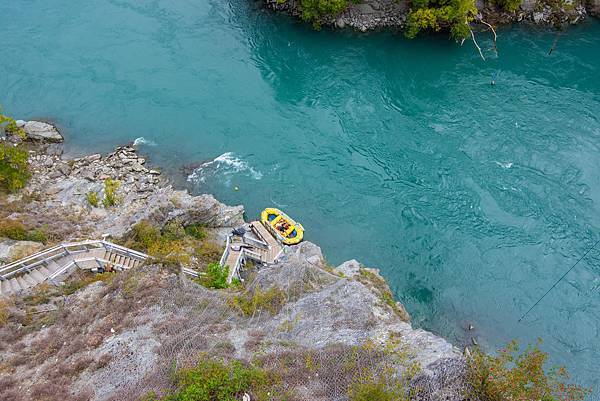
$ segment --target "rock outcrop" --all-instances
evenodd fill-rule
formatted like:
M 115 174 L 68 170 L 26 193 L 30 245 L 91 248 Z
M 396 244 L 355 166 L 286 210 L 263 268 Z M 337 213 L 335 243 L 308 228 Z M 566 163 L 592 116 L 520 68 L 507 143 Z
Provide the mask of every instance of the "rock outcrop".
M 28 121 L 18 120 L 16 122 L 18 127 L 23 128 L 29 140 L 44 141 L 58 143 L 64 140 L 63 136 L 61 135 L 56 127 L 48 123 L 37 121 Z
M 443 339 L 426 331 L 412 328 L 408 314 L 400 304 L 394 302 L 388 286 L 375 269 L 367 269 L 354 259 L 334 268 L 327 265 L 319 247 L 309 241 L 286 249 L 278 264 L 247 271 L 245 288 L 232 291 L 210 290 L 197 284 L 170 268 L 152 265 L 134 269 L 116 276 L 111 284 L 96 283 L 67 297 L 36 296 L 25 302 L 38 302 L 33 313 L 41 313 L 39 325 L 32 329 L 32 316 L 17 311 L 6 326 L 0 326 L 0 366 L 10 366 L 10 376 L 6 381 L 0 372 L 4 393 L 15 399 L 76 399 L 97 400 L 138 399 L 151 390 L 162 391 L 169 385 L 173 365 L 182 366 L 194 361 L 199 353 L 262 363 L 265 368 L 281 373 L 283 385 L 293 391 L 297 400 L 344 399 L 353 379 L 385 368 L 401 376 L 415 362 L 422 370 L 411 380 L 423 391 L 420 400 L 462 400 L 464 360 L 459 350 Z M 31 153 L 30 163 L 33 176 L 23 192 L 10 198 L 11 218 L 44 224 L 55 241 L 96 238 L 106 234 L 118 238 L 143 219 L 161 227 L 175 218 L 184 224 L 202 223 L 218 232 L 243 224 L 243 208 L 223 205 L 210 195 L 191 196 L 187 191 L 174 189 L 158 170 L 147 167 L 145 159 L 131 146 L 121 146 L 108 155 L 96 154 L 71 160 L 62 158 L 58 148 L 41 147 Z M 264 294 L 274 290 L 275 298 L 251 313 L 240 307 L 240 298 Z M 109 179 L 119 181 L 116 205 L 102 205 Z M 93 206 L 89 194 L 96 194 L 99 203 Z M 390 355 L 380 350 L 391 349 L 402 351 Z M 308 359 L 318 362 L 312 369 L 308 367 Z
M 37 252 L 41 250 L 44 246 L 42 243 L 30 241 L 5 240 L 0 242 L 0 264 L 13 262 L 15 260 L 28 256 Z
M 164 181 L 160 171 L 145 166 L 146 159 L 138 155 L 132 146 L 124 146 L 105 156 L 98 154 L 65 161 L 60 155 L 47 153 L 42 150 L 31 154 L 30 163 L 33 176 L 24 192 L 35 199 L 23 214 L 25 219 L 34 215 L 55 215 L 58 210 L 64 216 L 63 220 L 71 220 L 71 237 L 99 237 L 105 234 L 118 238 L 131 229 L 132 225 L 142 220 L 165 223 L 177 217 L 185 223 L 200 222 L 210 227 L 232 227 L 243 223 L 243 208 L 226 206 L 219 202 L 211 195 L 192 196 L 186 191 L 175 189 Z M 106 197 L 106 183 L 109 179 L 119 182 L 116 190 L 117 206 L 105 207 L 102 202 Z M 93 206 L 89 199 L 90 194 L 95 194 L 98 204 Z

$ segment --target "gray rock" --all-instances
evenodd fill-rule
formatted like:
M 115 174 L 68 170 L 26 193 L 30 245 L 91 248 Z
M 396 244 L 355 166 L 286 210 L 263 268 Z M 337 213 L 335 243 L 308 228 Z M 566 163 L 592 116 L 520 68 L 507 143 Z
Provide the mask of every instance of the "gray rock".
M 359 273 L 361 266 L 359 262 L 353 259 L 343 263 L 337 267 L 337 270 L 341 271 L 345 276 L 349 277 L 353 277 L 359 274 Z
M 64 139 L 62 135 L 58 132 L 57 128 L 48 123 L 36 121 L 29 121 L 24 124 L 23 128 L 30 139 L 51 142 L 62 142 Z
M 18 259 L 25 257 L 43 249 L 44 245 L 41 243 L 29 241 L 24 241 L 6 240 L 1 242 L 0 243 L 0 262 L 9 263 Z
M 66 163 L 61 163 L 63 162 L 59 163 L 58 163 L 56 167 L 57 167 L 58 171 L 60 171 L 63 175 L 67 176 L 69 175 L 71 171 L 71 167 Z

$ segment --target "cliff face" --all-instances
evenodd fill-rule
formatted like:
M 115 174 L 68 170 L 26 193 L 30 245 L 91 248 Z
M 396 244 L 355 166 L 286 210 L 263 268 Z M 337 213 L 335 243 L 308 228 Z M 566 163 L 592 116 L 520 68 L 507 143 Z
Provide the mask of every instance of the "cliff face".
M 486 22 L 494 24 L 505 24 L 525 21 L 541 25 L 548 24 L 576 23 L 582 21 L 588 13 L 592 15 L 599 15 L 600 9 L 600 0 L 570 0 L 554 2 L 537 0 L 523 0 L 520 9 L 515 12 L 507 12 L 494 5 L 492 1 L 476 0 L 476 5 L 482 17 Z M 347 9 L 336 17 L 325 18 L 323 24 L 338 28 L 349 27 L 363 32 L 376 29 L 404 29 L 411 2 L 405 0 L 362 0 L 358 2 L 349 2 Z M 301 17 L 301 0 L 287 0 L 283 2 L 276 0 L 264 0 L 267 7 L 273 10 L 284 12 L 297 17 Z
M 152 264 L 117 275 L 109 282 L 96 282 L 70 295 L 60 295 L 47 288 L 9 300 L 10 317 L 0 329 L 0 385 L 4 399 L 134 399 L 152 390 L 161 391 L 169 387 L 172 368 L 192 363 L 200 353 L 245 361 L 259 361 L 265 368 L 281 373 L 284 387 L 289 388 L 297 400 L 347 400 L 348 386 L 356 377 L 378 371 L 400 376 L 415 363 L 421 366 L 418 374 L 410 379 L 422 400 L 462 399 L 464 361 L 459 351 L 445 340 L 426 331 L 412 328 L 404 308 L 392 300 L 389 288 L 376 270 L 365 268 L 355 261 L 349 261 L 335 268 L 328 266 L 318 246 L 305 242 L 285 249 L 283 260 L 274 266 L 249 269 L 243 287 L 227 290 L 211 290 L 196 284 L 175 269 Z M 243 222 L 243 207 L 227 207 L 208 195 L 195 196 L 171 188 L 157 171 L 144 167 L 144 160 L 130 147 L 122 147 L 107 156 L 95 155 L 73 160 L 62 159 L 59 145 L 36 146 L 31 158 L 32 180 L 21 193 L 3 200 L 4 218 L 18 219 L 29 225 L 44 224 L 57 241 L 92 238 L 105 234 L 119 237 L 144 218 L 161 227 L 174 219 L 187 223 L 204 223 L 217 241 L 226 232 Z M 105 178 L 119 179 L 121 183 L 117 193 L 121 200 L 117 206 L 92 208 L 85 195 L 91 190 L 103 191 Z M 249 311 L 240 306 L 241 299 L 273 295 L 262 306 Z

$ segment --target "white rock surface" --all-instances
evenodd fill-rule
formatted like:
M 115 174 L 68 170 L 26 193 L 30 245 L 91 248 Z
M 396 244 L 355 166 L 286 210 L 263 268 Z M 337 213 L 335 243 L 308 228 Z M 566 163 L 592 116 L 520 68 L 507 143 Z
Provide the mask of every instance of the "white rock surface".
M 23 127 L 29 139 L 46 141 L 51 142 L 62 142 L 64 139 L 57 129 L 52 125 L 44 122 L 36 121 L 27 121 Z
M 5 241 L 0 242 L 0 262 L 5 263 L 9 263 L 15 260 L 32 254 L 42 249 L 45 246 L 39 242 L 25 241 L 5 240 Z

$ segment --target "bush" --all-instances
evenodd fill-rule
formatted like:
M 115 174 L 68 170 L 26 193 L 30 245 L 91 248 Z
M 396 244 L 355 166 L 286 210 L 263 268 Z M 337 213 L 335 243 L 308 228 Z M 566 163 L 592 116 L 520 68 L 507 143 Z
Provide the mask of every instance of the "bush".
M 99 202 L 98 195 L 97 193 L 93 191 L 89 191 L 86 195 L 86 198 L 89 204 L 94 207 L 98 207 L 99 206 Z
M 467 380 L 470 385 L 470 397 L 484 401 L 526 400 L 556 401 L 554 400 L 572 401 L 583 400 L 590 391 L 579 386 L 565 383 L 569 376 L 565 368 L 543 369 L 548 357 L 547 353 L 541 351 L 538 346 L 528 346 L 522 353 L 517 343 L 513 341 L 504 349 L 500 350 L 497 356 L 488 355 L 476 348 L 468 360 L 467 373 Z
M 514 12 L 518 10 L 519 9 L 522 2 L 522 0 L 495 0 L 496 4 L 505 10 L 510 12 Z
M 141 221 L 133 226 L 130 234 L 130 238 L 127 243 L 128 246 L 145 252 L 149 252 L 148 251 L 152 245 L 161 239 L 161 234 L 158 228 L 155 227 L 146 221 Z
M 323 18 L 328 17 L 334 17 L 346 9 L 348 5 L 348 0 L 301 0 L 302 15 L 302 19 L 306 21 L 312 22 L 315 28 L 319 30 Z
M 26 150 L 22 149 L 18 146 L 14 146 L 13 144 L 0 141 L 0 189 L 10 192 L 15 192 L 24 187 L 30 177 L 30 174 L 28 170 L 28 160 L 29 154 Z
M 3 237 L 19 241 L 26 240 L 27 236 L 27 230 L 23 224 L 20 221 L 8 219 L 0 221 L 0 237 Z
M 457 40 L 461 40 L 467 37 L 470 33 L 468 24 L 472 21 L 477 13 L 474 0 L 413 0 L 411 9 L 407 18 L 407 28 L 404 34 L 410 38 L 414 38 L 417 34 L 423 30 L 429 30 L 438 31 L 445 27 L 450 29 L 451 37 Z
M 178 221 L 174 220 L 165 225 L 162 230 L 161 234 L 163 238 L 168 241 L 174 241 L 183 239 L 186 235 L 186 231 Z
M 213 263 L 219 261 L 223 253 L 224 248 L 221 244 L 217 244 L 213 242 L 209 241 L 204 241 L 194 248 L 195 256 L 201 264 L 208 264 Z
M 35 229 L 28 232 L 26 238 L 27 240 L 37 242 L 43 243 L 47 243 L 48 239 L 47 238 L 46 231 L 43 229 Z
M 267 393 L 270 389 L 272 381 L 270 375 L 260 368 L 250 365 L 244 365 L 238 361 L 224 362 L 202 356 L 196 367 L 181 369 L 176 371 L 173 379 L 176 389 L 162 398 L 158 398 L 155 393 L 149 393 L 142 399 L 149 400 L 180 401 L 228 401 L 241 400 L 244 393 L 252 394 L 252 399 L 269 399 Z
M 178 239 L 177 229 L 173 226 L 169 227 L 169 225 L 165 226 L 164 234 L 156 227 L 145 220 L 133 226 L 130 234 L 130 238 L 125 243 L 126 246 L 146 252 L 157 260 L 158 264 L 173 265 L 190 262 L 190 257 L 185 248 L 183 241 Z
M 223 289 L 229 286 L 227 282 L 229 271 L 229 266 L 222 266 L 218 263 L 211 263 L 206 268 L 204 276 L 200 276 L 198 280 L 200 284 L 208 288 L 219 289 Z
M 402 399 L 401 395 L 397 389 L 390 389 L 384 381 L 380 380 L 368 380 L 364 381 L 357 381 L 352 384 L 349 389 L 349 401 L 396 401 Z
M 25 139 L 26 135 L 25 131 L 21 128 L 17 126 L 16 122 L 13 118 L 6 116 L 1 113 L 2 109 L 0 107 L 0 129 L 5 132 L 14 135 L 16 135 L 22 139 Z
M 107 208 L 115 205 L 118 203 L 118 199 L 116 195 L 116 190 L 120 187 L 120 183 L 118 180 L 114 180 L 110 178 L 105 180 L 104 185 L 105 196 L 102 203 Z
M 253 293 L 248 292 L 242 295 L 236 296 L 230 301 L 233 307 L 239 309 L 245 316 L 253 316 L 257 311 L 265 310 L 274 315 L 278 313 L 287 301 L 286 295 L 281 289 L 274 287 L 264 291 L 258 286 Z
M 206 230 L 204 226 L 200 224 L 193 224 L 185 227 L 185 233 L 190 236 L 198 240 L 203 240 L 205 239 L 207 235 Z
M 23 240 L 45 243 L 47 242 L 47 237 L 44 229 L 40 229 L 28 230 L 20 221 L 8 219 L 0 221 L 0 237 L 3 237 L 11 239 L 21 241 L 25 241 Z
M 9 307 L 8 303 L 4 300 L 0 298 L 0 327 L 4 326 L 7 322 L 10 314 L 9 313 L 8 307 Z

